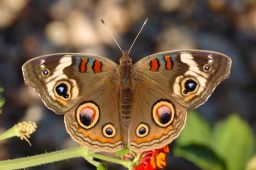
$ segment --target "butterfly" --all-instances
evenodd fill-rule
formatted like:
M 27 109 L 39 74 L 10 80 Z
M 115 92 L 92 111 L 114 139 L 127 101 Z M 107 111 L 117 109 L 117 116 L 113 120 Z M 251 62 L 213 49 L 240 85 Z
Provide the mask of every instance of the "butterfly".
M 25 63 L 22 67 L 25 83 L 36 89 L 45 105 L 59 115 L 64 115 L 65 128 L 73 140 L 84 146 L 96 151 L 105 152 L 114 152 L 126 148 L 137 153 L 162 147 L 170 143 L 178 137 L 185 125 L 188 109 L 195 109 L 206 101 L 218 84 L 229 76 L 231 67 L 231 59 L 224 54 L 212 51 L 196 50 L 179 50 L 157 53 L 143 58 L 134 64 L 132 63 L 132 59 L 127 52 L 123 51 L 120 60 L 118 64 L 107 58 L 79 53 L 63 53 L 41 56 L 33 59 Z

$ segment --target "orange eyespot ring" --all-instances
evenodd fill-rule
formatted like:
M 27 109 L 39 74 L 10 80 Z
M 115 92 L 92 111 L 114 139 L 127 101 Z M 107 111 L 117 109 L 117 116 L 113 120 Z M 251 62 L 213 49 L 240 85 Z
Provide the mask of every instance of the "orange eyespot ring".
M 147 124 L 143 123 L 141 123 L 141 125 L 140 123 L 136 129 L 136 135 L 141 138 L 147 136 L 149 133 L 149 126 Z
M 154 105 L 152 110 L 153 118 L 154 122 L 159 126 L 162 127 L 166 127 L 170 125 L 173 121 L 174 120 L 175 110 L 173 104 L 168 101 L 162 101 L 164 100 L 160 101 L 159 101 L 155 104 Z
M 116 134 L 116 129 L 113 125 L 109 123 L 109 124 L 104 125 L 102 131 L 104 136 L 108 138 L 113 138 Z
M 95 126 L 99 119 L 99 113 L 100 115 L 99 107 L 95 104 L 91 102 L 86 102 L 88 103 L 84 103 L 80 104 L 76 111 L 76 117 L 78 124 L 82 127 L 87 130 Z

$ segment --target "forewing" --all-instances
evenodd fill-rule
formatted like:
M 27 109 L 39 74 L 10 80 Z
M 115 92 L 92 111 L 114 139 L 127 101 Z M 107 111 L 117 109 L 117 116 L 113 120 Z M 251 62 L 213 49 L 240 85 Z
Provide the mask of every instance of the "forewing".
M 64 114 L 66 128 L 71 137 L 80 144 L 97 151 L 105 151 L 112 152 L 121 149 L 123 144 L 120 132 L 120 127 L 118 109 L 118 86 L 115 79 L 116 75 L 117 64 L 106 58 L 82 54 L 64 53 L 66 54 L 56 54 L 38 57 L 27 62 L 22 67 L 25 83 L 36 89 L 46 106 L 58 114 Z
M 231 59 L 227 56 L 221 53 L 211 51 L 195 50 L 182 50 L 180 51 L 173 51 L 154 54 L 144 58 L 136 63 L 134 67 L 134 71 L 135 77 L 139 74 L 151 80 L 155 83 L 158 88 L 160 88 L 171 95 L 175 100 L 177 102 L 186 108 L 193 109 L 204 103 L 208 98 L 216 87 L 221 82 L 229 76 L 231 68 Z

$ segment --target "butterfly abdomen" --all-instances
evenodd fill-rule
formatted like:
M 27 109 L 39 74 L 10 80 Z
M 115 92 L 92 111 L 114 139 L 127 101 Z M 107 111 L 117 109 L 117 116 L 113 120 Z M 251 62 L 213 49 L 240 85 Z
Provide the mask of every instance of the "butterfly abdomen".
M 130 113 L 132 105 L 132 100 L 133 98 L 132 93 L 132 89 L 130 88 L 123 88 L 125 89 L 121 89 L 120 94 L 120 103 L 121 115 L 123 116 L 121 116 L 123 120 L 129 120 L 130 118 Z
M 124 53 L 120 60 L 119 72 L 120 78 L 120 104 L 121 118 L 124 120 L 129 120 L 130 118 L 130 113 L 132 102 L 132 61 L 130 57 Z

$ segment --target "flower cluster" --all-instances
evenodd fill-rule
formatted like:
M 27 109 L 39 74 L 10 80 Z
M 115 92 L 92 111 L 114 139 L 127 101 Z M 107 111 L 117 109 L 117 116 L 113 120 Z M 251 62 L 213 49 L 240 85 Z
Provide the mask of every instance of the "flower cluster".
M 139 163 L 135 168 L 135 170 L 155 170 L 162 169 L 166 167 L 166 154 L 169 153 L 169 149 L 168 145 L 164 147 L 164 148 L 152 150 L 153 151 L 147 151 L 143 153 L 142 153 L 141 157 L 139 161 Z

